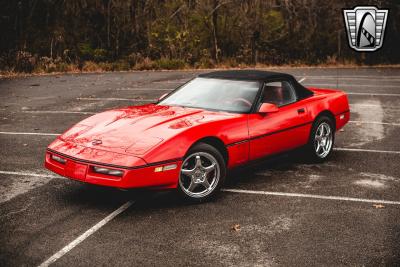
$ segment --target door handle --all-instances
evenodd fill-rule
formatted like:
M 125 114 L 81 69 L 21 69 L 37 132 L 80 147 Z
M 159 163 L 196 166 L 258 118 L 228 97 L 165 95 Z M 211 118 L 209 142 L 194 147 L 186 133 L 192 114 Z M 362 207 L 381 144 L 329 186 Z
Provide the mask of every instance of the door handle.
M 305 113 L 305 109 L 303 108 L 301 108 L 297 110 L 298 114 L 302 114 Z

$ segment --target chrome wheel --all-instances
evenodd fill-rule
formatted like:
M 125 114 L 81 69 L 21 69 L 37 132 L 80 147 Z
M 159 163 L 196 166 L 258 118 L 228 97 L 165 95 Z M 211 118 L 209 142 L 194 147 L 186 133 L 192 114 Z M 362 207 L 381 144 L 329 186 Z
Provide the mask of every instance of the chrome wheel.
M 196 198 L 201 198 L 206 196 L 213 192 L 217 186 L 220 178 L 220 167 L 218 162 L 215 157 L 208 153 L 204 152 L 197 152 L 188 156 L 184 161 L 181 168 L 179 180 L 179 185 L 184 193 L 191 197 Z
M 331 127 L 328 123 L 324 122 L 322 122 L 318 127 L 315 134 L 314 142 L 314 146 L 316 154 L 320 159 L 327 157 L 327 156 L 330 152 L 332 148 L 333 142 L 333 134 L 331 128 Z

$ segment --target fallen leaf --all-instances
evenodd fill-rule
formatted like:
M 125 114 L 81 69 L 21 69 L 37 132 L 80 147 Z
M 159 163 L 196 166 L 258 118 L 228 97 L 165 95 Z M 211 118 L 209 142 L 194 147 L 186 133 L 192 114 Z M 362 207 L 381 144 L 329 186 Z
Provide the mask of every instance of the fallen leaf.
M 380 204 L 373 204 L 373 205 L 376 209 L 380 209 L 386 207 L 384 205 Z
M 241 230 L 241 228 L 240 224 L 236 224 L 232 226 L 231 229 L 233 231 L 237 232 Z

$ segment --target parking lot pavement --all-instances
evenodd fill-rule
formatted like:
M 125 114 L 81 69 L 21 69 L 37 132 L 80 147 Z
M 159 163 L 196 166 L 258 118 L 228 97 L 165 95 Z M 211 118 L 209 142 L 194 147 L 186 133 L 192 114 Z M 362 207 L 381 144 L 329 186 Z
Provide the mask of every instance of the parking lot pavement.
M 398 161 L 399 156 L 395 156 L 397 160 L 390 160 L 394 158 L 387 155 L 368 155 L 359 161 L 359 152 L 354 152 L 336 151 L 332 157 L 328 162 L 321 164 L 310 164 L 292 156 L 283 157 L 257 166 L 233 173 L 227 187 L 237 189 L 271 191 L 293 193 L 313 194 L 317 195 L 338 196 L 382 200 L 399 200 L 398 194 L 400 190 L 400 179 L 398 176 Z
M 260 266 L 283 265 L 287 266 L 356 265 L 390 265 L 398 262 L 398 228 L 393 228 L 399 215 L 399 208 L 390 209 L 373 210 L 367 205 L 287 198 L 279 198 L 225 193 L 216 202 L 193 206 L 183 205 L 170 197 L 165 195 L 138 203 L 125 213 L 118 217 L 114 223 L 106 226 L 103 230 L 61 259 L 56 265 L 62 266 L 74 264 L 82 266 L 88 264 L 85 258 L 89 258 L 93 265 L 105 264 L 112 265 L 156 265 L 161 264 L 171 266 L 177 264 L 195 266 L 213 265 Z M 237 232 L 231 228 L 237 224 Z M 105 250 L 109 253 L 98 253 Z
M 306 86 L 339 88 L 349 93 L 351 108 L 351 121 L 336 137 L 336 150 L 329 161 L 322 164 L 312 164 L 302 161 L 295 152 L 253 166 L 230 173 L 225 189 L 215 201 L 198 205 L 183 204 L 172 192 L 123 191 L 89 186 L 60 177 L 43 169 L 43 157 L 46 146 L 59 134 L 87 116 L 110 108 L 147 103 L 194 77 L 199 72 L 187 71 L 52 75 L 0 80 L 0 165 L 0 266 L 39 265 L 54 255 L 54 265 L 182 265 L 263 266 L 286 265 L 390 265 L 400 265 L 400 228 L 398 222 L 400 207 L 399 189 L 400 135 L 400 69 L 393 68 L 329 69 L 298 68 L 280 71 L 291 73 Z M 115 218 L 107 217 L 122 207 L 129 203 Z
M 101 188 L 95 188 L 87 187 L 69 180 L 55 178 L 38 187 L 34 187 L 28 192 L 19 195 L 6 202 L 1 204 L 0 229 L 1 256 L 0 261 L 0 266 L 38 265 L 50 255 L 78 236 L 121 205 L 124 201 L 122 193 L 111 190 L 105 190 Z M 10 176 L 0 174 L 1 179 L 6 179 Z M 12 179 L 22 178 L 16 175 Z

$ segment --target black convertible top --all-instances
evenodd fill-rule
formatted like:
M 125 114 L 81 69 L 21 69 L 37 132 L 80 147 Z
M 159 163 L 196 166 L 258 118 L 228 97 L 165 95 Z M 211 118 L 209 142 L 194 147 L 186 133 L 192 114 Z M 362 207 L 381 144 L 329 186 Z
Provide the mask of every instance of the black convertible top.
M 206 73 L 205 73 L 198 75 L 198 77 L 207 78 L 227 79 L 242 80 L 252 80 L 265 81 L 270 79 L 279 78 L 294 78 L 291 75 L 283 73 L 266 71 L 256 70 L 229 70 L 225 71 L 217 71 Z
M 297 81 L 292 75 L 284 73 L 266 71 L 256 70 L 228 70 L 226 71 L 216 71 L 207 73 L 199 74 L 198 77 L 205 78 L 225 79 L 234 80 L 259 81 L 263 82 L 278 79 L 282 79 L 288 81 L 292 84 L 296 91 L 299 98 L 305 98 L 312 95 L 314 93 L 303 86 L 299 83 Z

